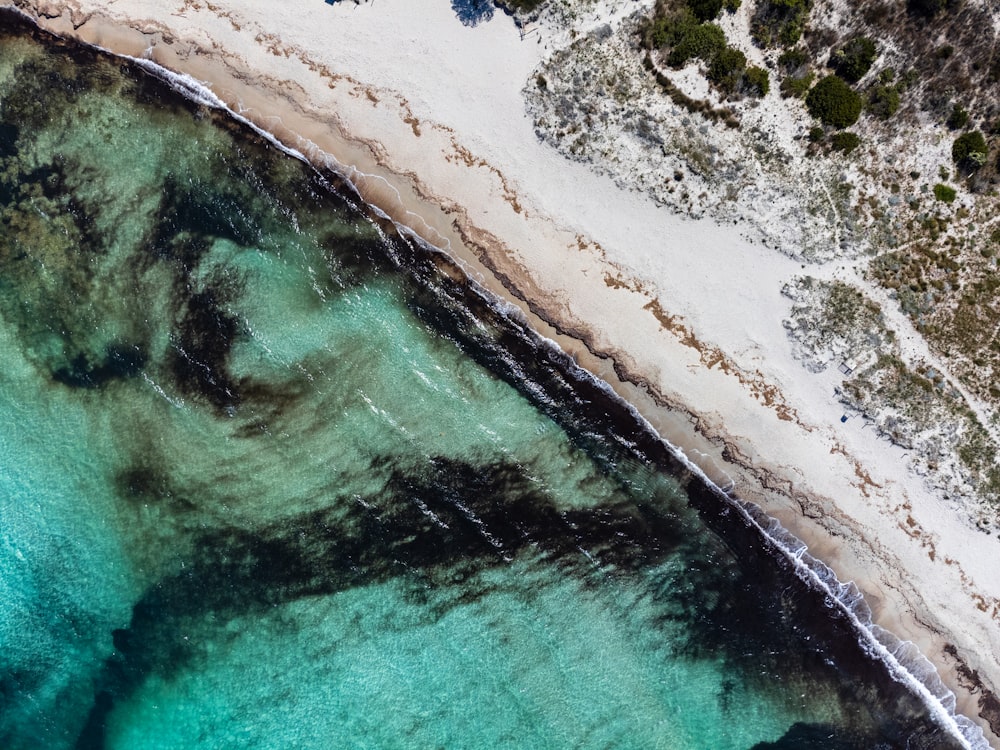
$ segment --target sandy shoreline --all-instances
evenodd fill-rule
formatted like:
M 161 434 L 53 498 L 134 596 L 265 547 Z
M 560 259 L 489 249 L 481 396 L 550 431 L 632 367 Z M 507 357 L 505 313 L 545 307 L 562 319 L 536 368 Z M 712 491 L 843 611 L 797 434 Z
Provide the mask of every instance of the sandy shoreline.
M 789 308 L 780 286 L 801 270 L 799 264 L 744 238 L 737 227 L 681 219 L 538 143 L 519 94 L 535 66 L 559 40 L 544 29 L 525 38 L 502 14 L 475 28 L 462 27 L 444 2 L 415 10 L 402 0 L 367 5 L 314 3 L 309 14 L 293 15 L 259 0 L 179 3 L 160 7 L 149 0 L 84 0 L 79 3 L 18 3 L 45 27 L 129 55 L 142 56 L 206 82 L 230 106 L 316 160 L 331 153 L 369 201 L 461 260 L 481 283 L 525 309 L 532 323 L 633 403 L 668 440 L 683 447 L 720 485 L 731 481 L 738 495 L 761 504 L 846 580 L 856 580 L 882 626 L 915 643 L 936 664 L 962 712 L 985 727 L 975 693 L 957 668 L 953 652 L 994 691 L 1000 686 L 1000 669 L 992 655 L 1000 652 L 1000 581 L 991 567 L 1000 542 L 970 527 L 951 504 L 931 493 L 906 467 L 901 452 L 854 420 L 840 424 L 841 408 L 833 393 L 838 373 L 810 374 L 793 359 L 781 323 Z M 612 22 L 635 9 L 632 2 L 598 4 L 594 24 Z M 413 55 L 385 54 L 396 45 Z

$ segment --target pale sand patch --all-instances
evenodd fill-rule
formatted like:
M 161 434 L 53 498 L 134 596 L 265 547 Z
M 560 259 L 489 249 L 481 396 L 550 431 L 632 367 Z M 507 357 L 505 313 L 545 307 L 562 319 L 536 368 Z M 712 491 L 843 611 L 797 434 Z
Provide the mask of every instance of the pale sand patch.
M 791 303 L 779 291 L 802 268 L 787 257 L 745 240 L 737 227 L 682 219 L 539 144 L 524 110 L 520 91 L 551 47 L 566 41 L 545 25 L 523 39 L 513 23 L 501 14 L 475 28 L 462 27 L 444 1 L 381 0 L 359 6 L 347 1 L 331 7 L 319 0 L 296 6 L 253 0 L 159 3 L 152 0 L 85 0 L 69 3 L 23 1 L 19 4 L 48 27 L 129 55 L 144 56 L 208 83 L 230 106 L 316 160 L 332 154 L 368 200 L 464 262 L 472 275 L 528 312 L 532 322 L 629 399 L 669 440 L 680 445 L 720 483 L 732 481 L 739 496 L 755 501 L 802 539 L 845 580 L 855 579 L 874 610 L 877 623 L 914 642 L 937 664 L 965 714 L 976 718 L 978 696 L 963 688 L 944 646 L 950 643 L 992 690 L 1000 686 L 1000 580 L 994 565 L 1000 543 L 967 525 L 957 505 L 934 495 L 907 469 L 902 451 L 880 439 L 857 418 L 842 425 L 834 390 L 839 372 L 809 373 L 794 359 L 781 322 Z M 587 24 L 612 23 L 639 4 L 623 0 L 594 3 Z

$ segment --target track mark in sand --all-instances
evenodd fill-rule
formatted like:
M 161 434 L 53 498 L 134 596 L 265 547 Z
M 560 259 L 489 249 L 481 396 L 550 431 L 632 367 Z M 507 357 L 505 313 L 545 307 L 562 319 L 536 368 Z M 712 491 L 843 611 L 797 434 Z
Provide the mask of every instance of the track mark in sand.
M 803 424 L 800 420 L 796 409 L 788 405 L 778 387 L 768 382 L 763 374 L 758 369 L 750 373 L 740 367 L 718 347 L 706 344 L 700 341 L 689 327 L 684 324 L 678 316 L 671 315 L 664 310 L 657 300 L 652 299 L 643 308 L 650 311 L 664 329 L 674 334 L 682 344 L 697 351 L 702 364 L 709 369 L 717 369 L 734 377 L 746 388 L 755 399 L 766 407 L 772 409 L 781 420 L 793 422 L 807 432 L 812 432 L 813 428 Z

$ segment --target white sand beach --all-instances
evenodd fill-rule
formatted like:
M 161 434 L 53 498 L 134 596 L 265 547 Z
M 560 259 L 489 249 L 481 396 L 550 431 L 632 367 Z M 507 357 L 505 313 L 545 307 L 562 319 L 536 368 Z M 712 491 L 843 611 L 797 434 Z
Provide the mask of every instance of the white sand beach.
M 915 644 L 936 666 L 962 712 L 979 724 L 995 748 L 1000 740 L 980 714 L 980 694 L 967 677 L 975 669 L 987 690 L 1000 691 L 1000 577 L 996 570 L 1000 539 L 975 528 L 956 500 L 934 490 L 910 468 L 903 451 L 855 417 L 842 422 L 843 407 L 833 391 L 843 378 L 835 367 L 814 375 L 796 361 L 783 324 L 793 303 L 780 292 L 803 268 L 802 264 L 753 240 L 741 225 L 686 218 L 564 156 L 538 140 L 522 92 L 540 61 L 568 40 L 543 23 L 524 35 L 502 12 L 474 27 L 464 26 L 446 2 L 389 1 L 285 4 L 254 0 L 17 0 L 15 4 L 46 28 L 125 54 L 149 59 L 204 82 L 229 106 L 319 163 L 327 159 L 354 182 L 366 200 L 461 261 L 475 278 L 522 309 L 532 323 L 633 403 L 666 439 L 681 447 L 714 481 L 766 509 L 844 580 L 854 580 L 866 596 L 878 624 Z M 591 25 L 615 24 L 642 4 L 631 0 L 604 0 L 590 5 Z M 812 268 L 809 273 L 824 278 L 852 277 L 847 262 Z

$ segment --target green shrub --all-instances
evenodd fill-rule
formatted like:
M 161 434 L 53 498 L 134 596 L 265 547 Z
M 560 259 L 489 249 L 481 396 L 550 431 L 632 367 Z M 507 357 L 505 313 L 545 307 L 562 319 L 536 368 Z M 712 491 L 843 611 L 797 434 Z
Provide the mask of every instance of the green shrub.
M 860 139 L 855 133 L 849 132 L 840 132 L 833 134 L 830 140 L 831 149 L 845 153 L 849 153 L 855 149 L 860 145 Z
M 937 200 L 950 204 L 956 199 L 956 193 L 955 189 L 943 184 L 939 183 L 934 185 L 933 192 Z
M 749 95 L 757 97 L 765 97 L 769 91 L 769 77 L 767 71 L 757 66 L 752 66 L 747 68 L 744 74 L 744 87 Z
M 904 72 L 900 77 L 897 83 L 897 88 L 901 93 L 912 87 L 919 79 L 919 74 L 915 69 L 911 68 Z
M 799 98 L 804 97 L 809 90 L 815 78 L 815 74 L 811 71 L 800 77 L 788 76 L 783 79 L 780 88 L 782 95 L 787 98 L 793 96 Z
M 800 38 L 811 4 L 811 0 L 760 0 L 756 7 L 751 23 L 751 33 L 756 43 L 765 48 L 780 45 L 786 47 L 794 45 Z
M 822 126 L 816 126 L 812 127 L 809 131 L 808 138 L 811 143 L 821 143 L 825 137 L 825 131 Z
M 866 37 L 856 37 L 834 52 L 830 61 L 830 66 L 836 70 L 840 76 L 849 81 L 856 82 L 862 78 L 869 70 L 877 57 L 877 50 L 874 41 Z
M 958 0 L 908 0 L 908 7 L 910 11 L 919 16 L 930 18 L 943 11 L 948 10 L 957 5 Z
M 842 79 L 835 75 L 830 75 L 820 80 L 809 92 L 806 97 L 806 105 L 811 115 L 825 124 L 838 128 L 845 128 L 855 123 L 860 115 L 862 104 L 862 98 L 846 84 Z
M 778 36 L 778 42 L 783 46 L 790 46 L 796 44 L 801 38 L 803 27 L 803 19 L 795 19 L 797 20 L 787 22 L 780 28 Z
M 713 20 L 717 17 L 722 9 L 723 4 L 723 0 L 687 0 L 687 5 L 697 19 L 702 22 Z
M 678 13 L 670 15 L 656 15 L 648 23 L 643 34 L 646 45 L 651 49 L 661 49 L 671 47 L 677 44 L 698 25 L 698 21 L 689 9 L 685 8 Z
M 668 64 L 676 68 L 682 67 L 690 60 L 697 57 L 709 63 L 725 46 L 726 42 L 724 33 L 720 27 L 714 24 L 705 23 L 695 25 L 685 30 L 683 34 L 673 46 L 667 58 Z
M 898 90 L 895 86 L 887 85 L 877 85 L 869 90 L 867 105 L 868 109 L 873 115 L 882 119 L 888 119 L 898 111 L 900 104 L 900 95 Z
M 741 79 L 746 68 L 746 56 L 739 50 L 732 47 L 725 47 L 714 56 L 709 68 L 706 77 L 721 90 L 728 93 L 732 93 Z
M 533 10 L 542 4 L 545 0 L 505 0 L 505 4 L 510 6 L 517 10 L 524 11 L 529 11 Z
M 779 56 L 777 62 L 787 73 L 793 73 L 808 61 L 809 58 L 807 52 L 803 48 L 796 47 L 785 51 Z
M 949 128 L 953 130 L 958 130 L 964 128 L 968 123 L 969 119 L 969 115 L 966 109 L 959 103 L 955 103 L 946 123 Z
M 955 163 L 962 167 L 969 169 L 977 169 L 986 163 L 988 148 L 983 134 L 979 131 L 972 131 L 963 134 L 954 141 L 952 148 L 952 156 Z
M 741 0 L 723 0 L 723 7 L 730 13 L 734 13 L 738 10 L 741 5 Z

